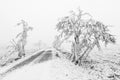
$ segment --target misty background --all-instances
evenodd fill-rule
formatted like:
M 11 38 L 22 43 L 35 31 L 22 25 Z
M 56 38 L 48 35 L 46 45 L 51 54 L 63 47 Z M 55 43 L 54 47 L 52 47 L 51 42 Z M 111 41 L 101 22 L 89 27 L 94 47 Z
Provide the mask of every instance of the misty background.
M 29 31 L 28 34 L 28 45 L 25 47 L 30 48 L 34 47 L 31 45 L 36 44 L 39 42 L 39 41 L 43 43 L 48 46 L 51 46 L 52 42 L 53 42 L 54 38 L 57 33 L 55 29 L 55 27 L 59 18 L 63 17 L 69 14 L 71 10 L 77 11 L 78 7 L 79 8 L 85 12 L 86 12 L 90 13 L 93 17 L 93 19 L 98 20 L 102 22 L 107 25 L 111 25 L 114 26 L 110 28 L 112 34 L 115 35 L 116 35 L 117 43 L 116 45 L 112 45 L 109 47 L 112 47 L 120 49 L 120 21 L 120 9 L 119 11 L 120 5 L 120 1 L 118 0 L 0 0 L 0 51 L 3 51 L 5 47 L 9 42 L 12 39 L 14 39 L 17 33 L 21 32 L 22 28 L 21 26 L 16 26 L 17 23 L 22 19 L 26 21 L 29 25 L 33 27 L 33 31 Z

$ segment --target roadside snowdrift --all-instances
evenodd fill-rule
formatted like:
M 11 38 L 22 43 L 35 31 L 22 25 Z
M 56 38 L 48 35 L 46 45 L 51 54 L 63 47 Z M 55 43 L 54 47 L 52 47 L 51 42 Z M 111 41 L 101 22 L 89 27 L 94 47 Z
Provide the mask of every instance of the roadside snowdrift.
M 49 75 L 50 71 L 49 73 L 50 69 L 50 62 L 51 64 L 50 60 L 49 62 L 39 64 L 32 66 L 30 66 L 28 65 L 20 69 L 18 69 L 7 75 L 3 80 L 49 80 Z
M 71 80 L 75 79 L 76 80 L 76 79 L 87 78 L 87 74 L 83 74 L 83 71 L 85 71 L 81 68 L 72 64 L 72 63 L 65 59 L 55 59 L 45 62 L 33 65 L 28 65 L 23 67 L 23 68 L 15 70 L 2 79 L 3 80 Z M 81 79 L 83 80 L 85 79 Z

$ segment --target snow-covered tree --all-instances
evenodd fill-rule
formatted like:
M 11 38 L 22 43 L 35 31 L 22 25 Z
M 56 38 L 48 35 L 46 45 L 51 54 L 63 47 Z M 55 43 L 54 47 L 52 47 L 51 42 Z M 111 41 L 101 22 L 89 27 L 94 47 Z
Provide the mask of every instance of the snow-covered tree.
M 115 39 L 114 36 L 109 33 L 108 25 L 104 25 L 102 22 L 94 20 L 89 13 L 83 13 L 79 8 L 78 14 L 76 14 L 76 13 L 72 11 L 72 14 L 68 16 L 66 16 L 61 19 L 58 22 L 56 26 L 57 31 L 61 32 L 59 33 L 61 34 L 57 35 L 54 45 L 55 48 L 60 50 L 60 46 L 61 46 L 63 42 L 70 38 L 72 35 L 74 39 L 74 41 L 72 43 L 72 48 L 71 50 L 72 56 L 70 57 L 73 63 L 74 62 L 76 65 L 77 63 L 81 64 L 81 61 L 85 59 L 86 59 L 86 58 L 92 49 L 96 46 L 100 49 L 100 45 L 99 41 L 101 41 L 105 43 L 106 46 L 109 43 L 115 43 Z M 85 16 L 87 15 L 91 17 L 87 19 L 84 19 L 84 15 Z
M 21 25 L 22 25 L 23 29 L 23 31 L 18 34 L 17 34 L 16 38 L 19 38 L 16 44 L 18 45 L 18 50 L 19 48 L 18 52 L 19 51 L 18 55 L 21 59 L 22 56 L 25 56 L 25 46 L 27 42 L 26 40 L 27 40 L 28 35 L 27 35 L 29 30 L 32 30 L 33 28 L 29 26 L 27 22 L 23 20 L 20 20 L 22 21 L 17 24 L 18 26 Z

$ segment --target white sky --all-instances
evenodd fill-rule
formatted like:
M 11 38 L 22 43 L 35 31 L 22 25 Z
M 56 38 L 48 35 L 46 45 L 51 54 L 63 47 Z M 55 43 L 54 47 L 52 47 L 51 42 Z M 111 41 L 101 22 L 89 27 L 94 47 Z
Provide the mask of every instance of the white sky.
M 119 11 L 120 5 L 120 1 L 118 0 L 0 0 L 0 42 L 1 46 L 3 45 L 12 39 L 16 34 L 16 33 L 20 32 L 20 27 L 14 27 L 16 23 L 20 21 L 22 19 L 26 20 L 29 24 L 29 25 L 34 27 L 34 30 L 31 32 L 29 32 L 29 41 L 34 43 L 35 42 L 39 41 L 37 40 L 41 40 L 45 43 L 50 45 L 53 40 L 55 35 L 55 31 L 54 29 L 57 22 L 58 18 L 62 17 L 70 13 L 69 12 L 69 11 L 74 10 L 76 11 L 79 6 L 84 12 L 88 12 L 92 15 L 94 19 L 99 20 L 107 24 L 109 24 L 115 26 L 111 29 L 113 34 L 118 35 L 120 36 L 120 14 L 120 9 Z

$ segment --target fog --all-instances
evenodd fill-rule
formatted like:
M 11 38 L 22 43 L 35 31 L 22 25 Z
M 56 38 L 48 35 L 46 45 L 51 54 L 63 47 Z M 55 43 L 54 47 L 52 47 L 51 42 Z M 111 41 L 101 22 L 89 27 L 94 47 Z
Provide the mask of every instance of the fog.
M 29 31 L 28 43 L 35 43 L 39 41 L 40 40 L 44 43 L 48 45 L 51 45 L 54 39 L 54 37 L 56 34 L 55 27 L 57 23 L 58 19 L 66 15 L 68 15 L 71 10 L 73 10 L 77 11 L 78 8 L 82 9 L 85 13 L 86 12 L 90 13 L 93 17 L 93 18 L 102 22 L 108 25 L 112 25 L 115 26 L 111 28 L 111 33 L 112 33 L 117 36 L 116 37 L 119 45 L 120 27 L 119 29 L 120 23 L 120 13 L 119 6 L 120 8 L 119 1 L 120 0 L 0 0 L 0 45 L 1 47 L 8 43 L 10 40 L 14 38 L 16 34 L 20 32 L 22 28 L 20 26 L 16 26 L 16 22 L 17 23 L 22 19 L 23 19 L 29 23 L 29 25 L 33 27 L 34 28 L 33 31 Z

